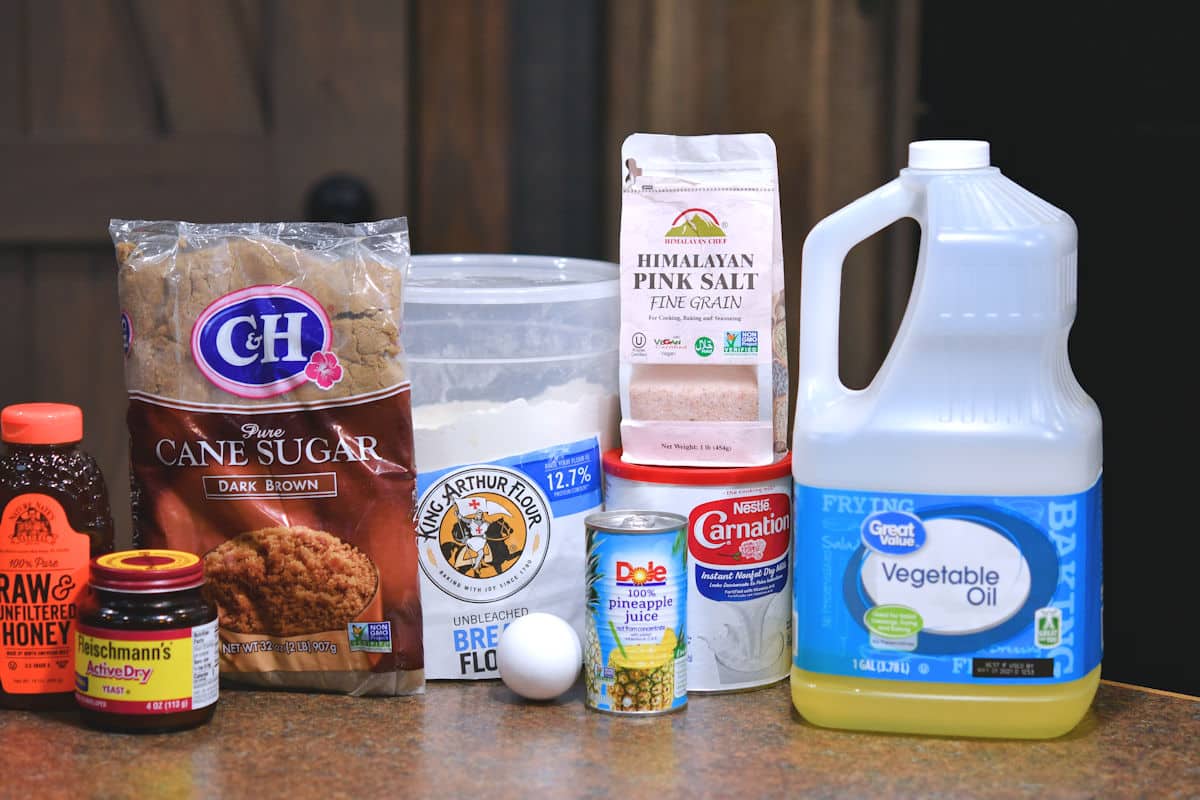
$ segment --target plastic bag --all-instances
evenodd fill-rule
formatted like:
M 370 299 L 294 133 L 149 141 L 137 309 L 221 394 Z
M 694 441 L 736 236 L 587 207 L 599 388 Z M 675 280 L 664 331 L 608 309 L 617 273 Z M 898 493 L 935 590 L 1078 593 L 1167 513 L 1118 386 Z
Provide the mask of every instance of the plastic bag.
M 415 481 L 409 384 L 400 338 L 403 287 L 411 258 L 406 220 L 400 218 L 356 225 L 294 223 L 205 225 L 173 221 L 111 221 L 110 231 L 117 253 L 125 346 L 135 545 L 187 550 L 205 557 L 206 593 L 219 607 L 222 680 L 256 686 L 391 695 L 423 690 L 422 625 L 413 520 Z

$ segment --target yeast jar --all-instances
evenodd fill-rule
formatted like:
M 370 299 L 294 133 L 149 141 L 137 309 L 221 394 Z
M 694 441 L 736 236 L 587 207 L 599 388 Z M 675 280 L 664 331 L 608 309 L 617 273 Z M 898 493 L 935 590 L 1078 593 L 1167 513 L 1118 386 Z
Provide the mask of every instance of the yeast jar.
M 83 720 L 92 727 L 123 732 L 161 732 L 193 727 L 211 720 L 219 697 L 218 609 L 202 595 L 204 577 L 202 560 L 194 554 L 170 550 L 145 549 L 116 552 L 92 561 L 89 591 L 81 607 L 76 646 L 76 698 Z

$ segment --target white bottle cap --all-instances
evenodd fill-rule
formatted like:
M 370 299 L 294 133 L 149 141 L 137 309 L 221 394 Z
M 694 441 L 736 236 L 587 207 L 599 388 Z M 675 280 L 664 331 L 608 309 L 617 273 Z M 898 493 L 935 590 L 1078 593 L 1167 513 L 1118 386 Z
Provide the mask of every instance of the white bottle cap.
M 990 165 L 990 147 L 988 141 L 972 140 L 925 140 L 910 142 L 908 164 L 909 168 L 946 170 L 986 167 Z

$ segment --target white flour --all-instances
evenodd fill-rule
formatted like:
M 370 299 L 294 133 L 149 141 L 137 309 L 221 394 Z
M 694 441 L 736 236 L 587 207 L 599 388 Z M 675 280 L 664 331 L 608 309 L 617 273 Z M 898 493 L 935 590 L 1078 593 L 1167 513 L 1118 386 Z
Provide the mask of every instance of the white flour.
M 600 507 L 601 473 L 599 455 L 616 442 L 619 408 L 616 392 L 580 379 L 549 388 L 534 398 L 501 403 L 474 401 L 417 406 L 413 410 L 414 438 L 419 490 L 418 523 L 426 677 L 432 679 L 496 678 L 495 647 L 500 633 L 509 621 L 534 611 L 552 612 L 572 624 L 584 636 L 584 516 Z
M 549 388 L 536 397 L 501 403 L 482 401 L 463 401 L 417 406 L 412 410 L 418 473 L 474 462 L 484 462 L 577 440 L 585 436 L 600 433 L 607 435 L 601 440 L 602 451 L 613 445 L 619 412 L 616 393 L 581 378 Z

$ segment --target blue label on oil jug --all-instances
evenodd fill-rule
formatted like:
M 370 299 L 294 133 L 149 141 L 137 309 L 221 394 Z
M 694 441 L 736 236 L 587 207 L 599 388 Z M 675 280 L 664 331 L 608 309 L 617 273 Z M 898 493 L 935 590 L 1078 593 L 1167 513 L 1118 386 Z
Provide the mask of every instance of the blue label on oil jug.
M 1101 657 L 1101 482 L 1075 495 L 990 497 L 840 491 L 795 485 L 796 516 L 794 602 L 797 626 L 794 662 L 799 669 L 820 673 L 929 682 L 1026 684 L 1079 680 L 1099 664 Z

